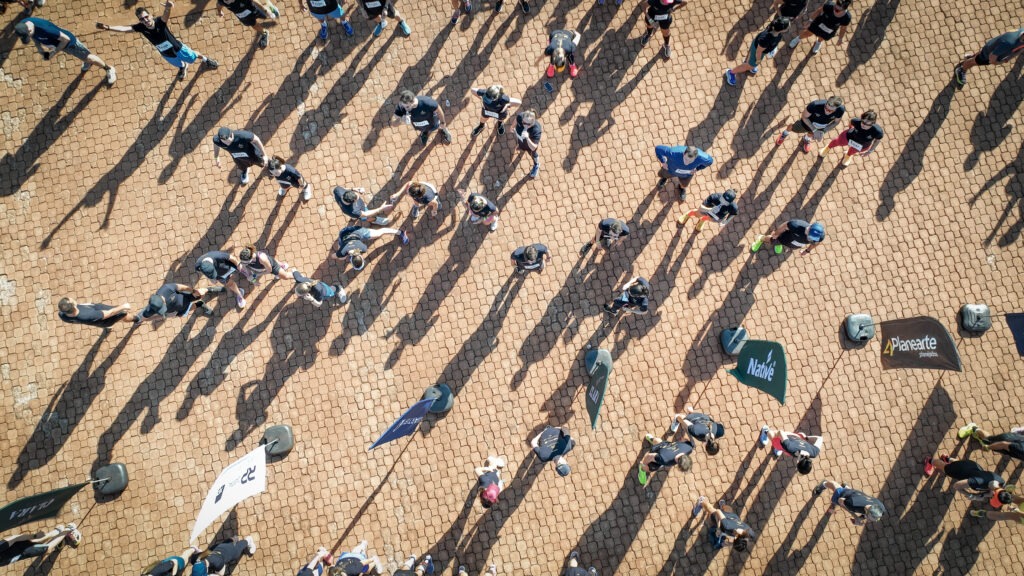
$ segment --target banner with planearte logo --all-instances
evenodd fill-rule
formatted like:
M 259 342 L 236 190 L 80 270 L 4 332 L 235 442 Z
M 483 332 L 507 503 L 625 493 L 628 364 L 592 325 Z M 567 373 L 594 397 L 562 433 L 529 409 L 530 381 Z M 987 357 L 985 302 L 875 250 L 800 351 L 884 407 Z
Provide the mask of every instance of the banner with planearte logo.
M 787 367 L 784 349 L 780 343 L 771 341 L 749 340 L 744 345 L 740 353 L 737 367 L 727 371 L 742 383 L 766 392 L 784 405 L 787 391 Z
M 931 369 L 962 371 L 961 359 L 955 344 L 948 330 L 935 318 L 922 316 L 881 322 L 881 336 L 882 342 L 881 361 L 883 369 L 906 368 Z

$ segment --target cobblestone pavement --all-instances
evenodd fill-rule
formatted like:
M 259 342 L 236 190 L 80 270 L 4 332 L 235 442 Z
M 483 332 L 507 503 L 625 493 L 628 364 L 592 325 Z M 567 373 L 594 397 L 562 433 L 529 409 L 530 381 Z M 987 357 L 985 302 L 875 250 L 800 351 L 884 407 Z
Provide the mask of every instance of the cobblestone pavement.
M 171 25 L 183 41 L 221 61 L 219 70 L 193 70 L 183 83 L 141 36 L 98 32 L 92 23 L 133 24 L 135 3 L 51 1 L 35 14 L 63 25 L 119 70 L 114 88 L 64 54 L 47 63 L 14 38 L 15 8 L 1 16 L 0 287 L 3 465 L 7 501 L 84 479 L 100 464 L 124 462 L 132 478 L 126 493 L 106 502 L 83 490 L 56 520 L 81 524 L 84 544 L 25 572 L 130 574 L 183 548 L 207 490 L 223 466 L 255 447 L 267 425 L 289 423 L 298 437 L 294 453 L 270 465 L 269 488 L 203 534 L 255 534 L 261 548 L 235 574 L 293 574 L 320 544 L 341 551 L 365 538 L 393 571 L 406 555 L 430 552 L 448 572 L 462 562 L 476 575 L 495 562 L 501 574 L 559 574 L 573 548 L 604 574 L 1008 574 L 1021 565 L 1018 527 L 969 518 L 969 502 L 919 474 L 923 457 L 938 451 L 969 452 L 954 430 L 969 419 L 1001 432 L 1020 423 L 1022 364 L 1003 318 L 981 338 L 957 334 L 964 373 L 879 369 L 880 339 L 860 349 L 843 346 L 839 325 L 850 312 L 868 312 L 878 320 L 931 314 L 956 333 L 956 310 L 965 302 L 985 302 L 997 313 L 1021 311 L 1024 141 L 1020 128 L 1024 62 L 971 70 L 968 87 L 956 92 L 949 76 L 954 61 L 995 34 L 1020 26 L 1022 11 L 1015 2 L 858 1 L 848 42 L 810 56 L 809 42 L 780 53 L 734 89 L 720 79 L 769 17 L 769 0 L 732 4 L 695 0 L 676 14 L 671 61 L 661 58 L 659 38 L 642 48 L 643 16 L 639 4 L 537 0 L 530 16 L 486 2 L 453 27 L 445 0 L 400 0 L 414 34 L 406 39 L 392 23 L 379 39 L 357 9 L 352 39 L 333 25 L 327 46 L 315 43 L 316 23 L 289 2 L 264 51 L 253 47 L 254 33 L 206 3 L 176 5 Z M 138 306 L 164 281 L 196 283 L 195 258 L 208 250 L 253 243 L 309 274 L 345 285 L 353 301 L 332 312 L 295 299 L 286 281 L 253 286 L 244 311 L 224 297 L 212 315 L 110 333 L 59 323 L 54 310 L 61 296 Z M 329 192 L 335 184 L 362 185 L 379 200 L 413 177 L 438 184 L 444 206 L 440 216 L 400 220 L 413 239 L 407 247 L 378 241 L 367 268 L 356 275 L 326 257 L 343 219 Z M 797 150 L 795 137 L 776 149 L 772 138 L 812 98 L 843 94 L 852 113 L 875 108 L 887 136 L 876 154 L 845 169 Z M 686 142 L 710 149 L 716 164 L 694 181 L 686 206 L 728 186 L 739 191 L 739 217 L 727 227 L 695 234 L 674 224 L 683 207 L 655 189 L 654 145 Z M 642 489 L 633 474 L 645 431 L 660 434 L 687 401 L 721 418 L 729 429 L 719 456 L 698 449 L 692 473 L 670 472 Z M 314 200 L 280 199 L 266 173 L 247 186 L 212 162 L 211 136 L 219 125 L 250 128 L 314 182 Z M 530 163 L 491 128 L 471 139 L 480 103 L 467 90 L 496 81 L 537 110 L 544 129 L 541 178 L 527 179 Z M 716 342 L 722 328 L 742 323 L 754 337 L 782 341 L 790 360 L 789 396 L 785 407 L 726 375 L 731 362 Z M 713 551 L 688 512 L 699 494 L 731 500 L 759 535 L 749 552 Z M 385 125 L 402 87 L 432 95 L 443 105 L 455 142 L 421 147 L 408 127 Z M 810 477 L 752 447 L 763 422 L 825 435 L 825 450 Z M 754 236 L 792 217 L 819 218 L 829 226 L 825 246 L 806 258 L 748 253 Z M 366 447 L 434 382 L 448 383 L 458 395 L 451 413 L 425 421 L 420 433 L 368 453 Z M 882 524 L 858 529 L 809 492 L 825 476 L 879 495 L 890 511 Z M 534 60 L 558 26 L 581 31 L 581 77 L 547 79 Z M 610 349 L 616 361 L 598 429 L 586 426 L 583 357 L 589 347 Z M 578 441 L 566 480 L 532 458 L 528 441 L 544 424 L 567 425 Z M 609 324 L 599 307 L 633 273 L 652 278 L 653 313 Z M 510 483 L 498 506 L 486 513 L 472 500 L 473 470 L 490 453 L 507 457 Z M 577 251 L 600 217 L 626 218 L 636 232 L 608 256 L 579 258 Z M 455 189 L 483 190 L 504 210 L 497 233 L 463 225 Z M 538 241 L 550 246 L 555 257 L 544 274 L 511 278 L 507 257 L 516 246 Z M 976 450 L 973 457 L 1017 481 L 1021 467 Z

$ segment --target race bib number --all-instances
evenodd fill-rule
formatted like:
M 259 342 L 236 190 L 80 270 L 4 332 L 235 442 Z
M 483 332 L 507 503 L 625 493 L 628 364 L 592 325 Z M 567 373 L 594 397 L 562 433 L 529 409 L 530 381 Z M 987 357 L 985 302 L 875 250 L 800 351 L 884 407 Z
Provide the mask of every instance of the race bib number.
M 834 30 L 822 24 L 818 25 L 819 30 L 827 34 L 830 34 L 834 32 Z
M 247 17 L 253 13 L 249 10 L 247 9 L 241 12 L 236 14 L 236 15 L 238 19 L 243 19 Z
M 165 41 L 156 45 L 155 47 L 160 53 L 167 52 L 171 52 L 173 49 L 173 44 L 169 41 Z
M 374 9 L 379 8 L 383 5 L 382 4 L 381 2 L 374 0 L 376 1 L 367 2 L 364 6 L 368 9 Z
M 693 170 L 681 169 L 676 169 L 675 171 L 674 169 L 674 174 L 685 177 L 688 177 L 693 175 Z
M 655 21 L 664 21 L 669 19 L 670 15 L 668 14 L 658 14 L 653 17 Z
M 414 121 L 411 123 L 415 126 L 420 128 L 427 127 L 431 124 L 429 120 L 422 120 L 420 121 Z
M 318 8 L 324 8 L 326 5 L 326 0 L 310 0 L 309 2 L 311 7 Z
M 859 152 L 863 150 L 864 145 L 858 142 L 850 140 L 848 143 L 849 147 Z
M 232 152 L 230 153 L 233 158 L 247 158 L 250 156 L 245 152 Z
M 492 111 L 488 110 L 484 110 L 484 115 L 488 117 L 495 118 L 499 118 L 499 113 Z
M 811 123 L 814 128 L 819 130 L 827 128 L 829 124 L 827 123 L 819 123 L 813 122 Z

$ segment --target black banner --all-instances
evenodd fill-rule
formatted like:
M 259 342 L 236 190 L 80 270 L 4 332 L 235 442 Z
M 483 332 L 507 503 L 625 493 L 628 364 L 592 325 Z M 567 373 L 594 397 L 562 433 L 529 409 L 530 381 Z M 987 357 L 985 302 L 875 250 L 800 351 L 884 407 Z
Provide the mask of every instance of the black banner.
M 962 365 L 957 348 L 947 329 L 936 319 L 929 317 L 917 317 L 881 322 L 882 349 L 881 360 L 883 369 L 904 368 L 917 368 L 962 371 Z
M 55 517 L 63 506 L 83 487 L 89 484 L 85 482 L 17 500 L 0 509 L 0 533 L 4 532 L 13 528 L 33 521 Z

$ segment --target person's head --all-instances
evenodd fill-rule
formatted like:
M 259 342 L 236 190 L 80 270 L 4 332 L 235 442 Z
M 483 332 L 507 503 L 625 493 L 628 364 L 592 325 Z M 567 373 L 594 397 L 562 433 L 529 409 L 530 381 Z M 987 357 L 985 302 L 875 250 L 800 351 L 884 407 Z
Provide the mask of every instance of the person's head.
M 885 512 L 884 506 L 880 503 L 876 504 L 872 504 L 865 506 L 865 516 L 868 521 L 877 522 L 881 520 Z
M 830 114 L 840 107 L 842 107 L 844 103 L 843 98 L 838 96 L 833 95 L 829 97 L 826 101 L 824 106 L 826 113 Z
M 569 475 L 571 471 L 571 468 L 564 456 L 559 456 L 556 460 L 556 464 L 555 468 L 560 477 L 565 477 Z
M 720 450 L 719 444 L 712 434 L 708 434 L 707 438 L 705 441 L 705 446 L 706 452 L 710 455 L 716 455 Z
M 487 88 L 483 97 L 485 103 L 489 104 L 499 100 L 504 93 L 502 85 L 495 84 Z
M 216 278 L 216 269 L 214 261 L 211 257 L 205 257 L 200 260 L 198 267 L 199 271 L 207 278 L 212 280 Z
M 739 552 L 743 552 L 748 548 L 749 544 L 749 536 L 744 532 L 736 536 L 733 541 L 732 546 L 735 551 Z M 739 530 L 736 532 L 740 532 Z
M 33 23 L 23 21 L 17 23 L 14 28 L 16 34 L 24 45 L 29 42 L 33 27 Z
M 58 311 L 66 315 L 69 315 L 75 312 L 77 305 L 76 301 L 74 299 L 67 297 L 63 297 L 58 303 Z
M 809 455 L 801 453 L 799 457 L 797 465 L 797 469 L 800 474 L 805 475 L 809 474 L 812 470 L 813 466 L 813 462 Z
M 1001 489 L 997 489 L 989 500 L 989 504 L 996 510 L 1000 510 L 1005 505 L 1011 504 L 1013 501 L 1013 497 L 1011 493 Z
M 472 211 L 478 211 L 484 208 L 486 204 L 486 200 L 480 195 L 474 195 L 469 201 L 469 205 Z
M 861 122 L 864 127 L 869 127 L 875 124 L 877 120 L 877 113 L 873 110 L 869 109 L 862 114 L 860 118 Z
M 722 196 L 724 200 L 728 203 L 734 202 L 736 198 L 736 193 L 734 189 L 730 189 L 725 191 Z
M 842 13 L 847 11 L 849 7 L 852 3 L 852 0 L 837 0 L 835 3 L 834 13 Z
M 167 310 L 166 302 L 163 296 L 154 293 L 149 299 L 148 304 L 148 308 L 152 311 L 161 316 L 166 316 Z
M 415 182 L 410 185 L 408 189 L 408 193 L 412 198 L 416 199 L 420 199 L 426 194 L 427 190 L 426 186 L 422 183 L 418 182 Z
M 684 151 L 683 157 L 685 163 L 689 164 L 695 161 L 699 154 L 699 149 L 694 146 L 687 146 Z
M 411 110 L 416 107 L 417 103 L 417 97 L 412 91 L 408 90 L 403 90 L 399 95 L 399 105 L 406 110 Z
M 676 464 L 683 472 L 687 472 L 691 470 L 692 466 L 692 461 L 688 454 L 679 454 L 675 459 Z
M 524 259 L 528 262 L 535 262 L 538 257 L 538 252 L 534 246 L 528 246 L 523 250 L 523 255 Z
M 365 259 L 360 250 L 354 250 L 349 253 L 349 261 L 352 266 L 355 270 L 362 270 L 365 266 Z
M 234 133 L 230 128 L 224 127 L 220 127 L 217 133 L 217 137 L 219 141 L 225 144 L 229 144 L 233 141 L 234 137 Z
M 139 21 L 148 28 L 154 28 L 155 22 L 148 8 L 140 7 L 135 10 L 135 14 Z
M 559 72 L 563 71 L 566 65 L 567 59 L 567 54 L 564 48 L 558 47 L 553 50 L 550 59 L 550 63 L 554 65 Z
M 276 176 L 280 175 L 283 171 L 285 166 L 285 160 L 281 157 L 276 155 L 271 158 L 269 162 L 268 167 L 271 173 Z
M 628 290 L 628 294 L 633 297 L 644 297 L 648 295 L 648 291 L 646 287 L 639 283 L 634 283 Z
M 536 122 L 536 111 L 530 107 L 521 113 L 521 119 L 524 126 L 528 128 L 533 126 Z
M 790 27 L 791 21 L 789 18 L 780 16 L 773 20 L 769 26 L 769 31 L 774 34 L 778 34 L 786 30 Z
M 298 296 L 303 297 L 309 295 L 311 290 L 312 284 L 311 282 L 302 282 L 297 284 L 295 288 L 295 292 Z
M 239 255 L 239 260 L 247 263 L 251 262 L 255 259 L 257 255 L 257 249 L 253 246 L 246 246 L 240 250 Z
M 808 229 L 807 236 L 810 241 L 815 243 L 823 241 L 825 237 L 825 227 L 823 223 L 819 222 L 813 222 Z
M 480 499 L 481 503 L 484 508 L 491 508 L 496 503 L 501 490 L 497 484 L 491 484 L 480 492 Z
M 358 198 L 358 192 L 354 190 L 348 189 L 343 192 L 341 196 L 341 200 L 343 204 L 348 205 L 352 205 Z

